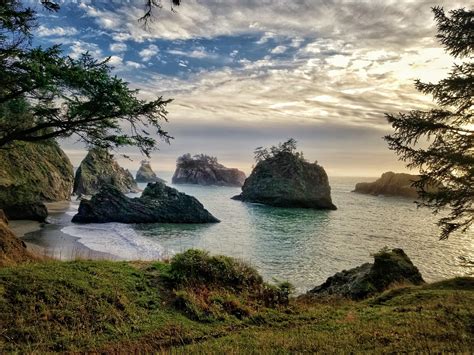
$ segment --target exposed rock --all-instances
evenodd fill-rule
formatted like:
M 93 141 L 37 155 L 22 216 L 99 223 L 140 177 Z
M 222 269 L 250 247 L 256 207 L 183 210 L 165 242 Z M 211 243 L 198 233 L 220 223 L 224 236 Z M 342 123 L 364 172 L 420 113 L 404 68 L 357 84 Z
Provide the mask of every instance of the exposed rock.
M 16 143 L 5 149 L 0 149 L 0 207 L 10 219 L 25 219 L 44 220 L 46 211 L 42 202 L 50 202 L 70 199 L 73 182 L 73 168 L 68 158 L 55 141 L 49 141 L 41 143 Z
M 95 148 L 90 150 L 80 165 L 76 172 L 73 193 L 79 196 L 84 195 L 93 195 L 97 193 L 101 187 L 108 184 L 116 187 L 123 193 L 135 192 L 139 191 L 135 181 L 131 173 L 127 170 L 120 167 L 111 154 L 103 149 Z
M 310 163 L 304 160 L 298 153 L 284 152 L 274 155 L 258 162 L 251 174 L 246 180 L 242 188 L 242 192 L 239 196 L 234 196 L 233 199 L 249 202 L 259 203 L 279 207 L 293 207 L 336 210 L 336 208 L 331 199 L 328 177 L 324 169 L 316 163 Z
M 145 183 L 156 182 L 160 182 L 165 183 L 165 180 L 164 180 L 160 178 L 154 173 L 152 169 L 149 161 L 143 160 L 139 169 L 137 172 L 136 177 L 136 182 Z
M 416 188 L 412 186 L 413 182 L 417 181 L 421 178 L 417 175 L 413 175 L 404 173 L 387 172 L 382 174 L 382 176 L 374 182 L 368 183 L 367 182 L 357 183 L 353 192 L 375 195 L 395 196 L 399 196 L 413 198 L 418 198 L 419 194 Z M 433 187 L 428 187 L 428 191 L 433 190 Z
M 45 205 L 41 202 L 31 202 L 33 203 L 22 205 L 10 205 L 5 209 L 5 213 L 9 220 L 31 220 L 40 222 L 44 222 L 48 215 L 48 211 Z
M 176 189 L 169 187 L 162 183 L 157 182 L 155 183 L 149 183 L 139 198 L 128 198 L 115 187 L 111 185 L 104 185 L 99 192 L 89 200 L 82 200 L 79 207 L 78 213 L 73 217 L 72 221 L 78 223 L 105 223 L 109 222 L 132 223 L 209 223 L 218 222 L 220 221 L 210 214 L 196 198 L 177 191 Z
M 365 298 L 388 289 L 391 285 L 398 284 L 406 284 L 419 285 L 425 283 L 419 271 L 414 265 L 402 249 L 394 249 L 391 251 L 382 251 L 374 255 L 374 264 L 367 263 L 355 268 L 337 273 L 333 276 L 328 278 L 325 283 L 309 291 L 309 294 L 316 295 L 337 295 L 357 300 Z
M 0 267 L 9 266 L 15 265 L 22 262 L 37 260 L 38 258 L 36 257 L 28 251 L 24 242 L 17 238 L 8 226 L 8 221 L 5 216 L 2 210 L 0 210 Z
M 178 158 L 175 172 L 172 179 L 172 184 L 196 184 L 201 185 L 234 186 L 238 187 L 242 186 L 246 178 L 245 173 L 235 168 L 228 168 L 218 163 L 217 158 L 201 154 L 193 157 L 189 154 L 186 154 Z

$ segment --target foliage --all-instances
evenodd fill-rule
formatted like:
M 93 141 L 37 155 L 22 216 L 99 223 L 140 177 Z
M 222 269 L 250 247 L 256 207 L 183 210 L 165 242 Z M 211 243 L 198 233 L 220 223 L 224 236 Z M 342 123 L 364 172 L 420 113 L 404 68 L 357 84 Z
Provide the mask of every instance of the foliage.
M 177 165 L 184 168 L 189 168 L 198 167 L 204 165 L 219 165 L 218 161 L 216 157 L 210 156 L 203 154 L 198 154 L 193 156 L 192 157 L 190 153 L 187 153 L 177 158 Z
M 471 228 L 474 220 L 474 129 L 473 113 L 474 71 L 473 55 L 474 43 L 474 11 L 462 9 L 450 11 L 450 17 L 447 16 L 442 8 L 436 6 L 433 10 L 438 30 L 437 37 L 454 58 L 464 59 L 464 62 L 454 64 L 449 76 L 435 84 L 416 81 L 416 89 L 424 94 L 432 95 L 438 107 L 425 111 L 416 110 L 397 114 L 385 114 L 395 131 L 393 134 L 385 137 L 389 145 L 410 168 L 420 169 L 421 179 L 414 184 L 421 192 L 420 194 L 424 201 L 418 204 L 431 207 L 435 214 L 448 207 L 450 215 L 439 219 L 438 224 L 441 228 L 441 239 L 447 238 L 455 231 L 466 232 Z M 438 190 L 431 190 L 426 187 L 435 184 Z
M 472 328 L 474 293 L 474 278 L 459 278 L 421 287 L 410 287 L 395 289 L 364 302 L 356 302 L 339 299 L 323 299 L 316 301 L 304 299 L 290 299 L 290 307 L 271 309 L 259 309 L 243 304 L 241 291 L 212 291 L 203 305 L 203 294 L 184 288 L 171 292 L 162 277 L 169 272 L 170 264 L 137 262 L 77 261 L 70 262 L 52 261 L 0 268 L 0 353 L 49 353 L 53 352 L 142 353 L 170 352 L 175 353 L 280 353 L 345 352 L 349 353 L 365 351 L 378 353 L 397 352 L 401 349 L 408 352 L 469 352 L 473 346 Z M 172 302 L 179 297 L 188 300 L 201 320 L 181 313 Z M 223 316 L 211 318 L 204 312 L 209 309 Z
M 112 148 L 129 145 L 138 147 L 141 152 L 147 155 L 156 147 L 157 141 L 152 135 L 156 134 L 167 142 L 171 138 L 167 132 L 162 129 L 161 122 L 166 120 L 166 105 L 171 101 L 160 97 L 152 101 L 146 101 L 138 98 L 138 91 L 130 89 L 127 83 L 112 74 L 108 59 L 98 60 L 86 52 L 76 59 L 63 55 L 60 46 L 54 46 L 49 48 L 33 47 L 31 30 L 36 25 L 37 15 L 32 9 L 22 5 L 21 1 L 15 0 L 1 3 L 0 9 L 0 149 L 15 141 L 35 142 L 58 137 L 67 137 L 74 134 L 89 145 L 105 148 Z M 58 11 L 59 7 L 55 2 L 42 1 L 46 8 L 52 11 Z
M 269 148 L 257 147 L 254 152 L 254 158 L 257 163 L 265 160 L 277 157 L 281 155 L 289 154 L 293 155 L 302 160 L 304 160 L 303 153 L 301 152 L 296 152 L 297 146 L 297 142 L 294 138 L 289 138 L 286 142 L 280 143 L 276 146 L 272 146 Z

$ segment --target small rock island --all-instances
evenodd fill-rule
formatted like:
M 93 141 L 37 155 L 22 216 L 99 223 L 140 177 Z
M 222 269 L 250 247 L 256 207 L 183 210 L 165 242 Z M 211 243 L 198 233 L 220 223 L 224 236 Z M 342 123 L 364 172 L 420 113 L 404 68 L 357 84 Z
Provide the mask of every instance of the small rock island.
M 218 162 L 217 158 L 202 154 L 191 156 L 189 153 L 182 156 L 177 159 L 176 169 L 172 179 L 172 184 L 195 184 L 209 186 L 209 185 L 241 187 L 246 179 L 245 173 L 235 168 L 228 168 Z
M 112 185 L 103 185 L 98 193 L 93 196 L 90 200 L 82 199 L 77 214 L 73 217 L 72 222 L 77 223 L 105 223 L 109 222 L 132 223 L 215 223 L 220 221 L 206 210 L 202 204 L 195 198 L 180 192 L 160 182 L 149 183 L 139 198 L 130 198 L 126 196 L 116 187 Z
M 259 203 L 277 207 L 288 207 L 336 210 L 336 206 L 332 202 L 328 177 L 323 167 L 316 163 L 311 163 L 305 160 L 302 153 L 296 152 L 296 142 L 293 138 L 277 147 L 273 146 L 268 150 L 260 147 L 255 150 L 255 157 L 257 164 L 243 185 L 241 194 L 232 199 L 248 202 Z
M 417 175 L 413 175 L 404 173 L 384 172 L 381 177 L 374 182 L 365 182 L 357 183 L 353 192 L 372 195 L 376 196 L 380 195 L 389 196 L 398 196 L 412 198 L 419 198 L 419 192 L 412 184 L 421 178 Z M 428 187 L 428 191 L 434 188 L 432 187 Z
M 97 193 L 103 185 L 109 184 L 114 186 L 123 193 L 138 192 L 139 190 L 135 181 L 131 173 L 127 170 L 121 167 L 113 157 L 107 150 L 98 148 L 92 148 L 88 153 L 77 170 L 75 176 L 73 193 L 79 196 L 86 195 L 93 195 Z
M 165 183 L 165 180 L 162 179 L 158 177 L 157 176 L 153 170 L 152 170 L 150 162 L 146 160 L 142 160 L 141 163 L 139 170 L 137 171 L 135 181 L 141 183 L 160 182 Z

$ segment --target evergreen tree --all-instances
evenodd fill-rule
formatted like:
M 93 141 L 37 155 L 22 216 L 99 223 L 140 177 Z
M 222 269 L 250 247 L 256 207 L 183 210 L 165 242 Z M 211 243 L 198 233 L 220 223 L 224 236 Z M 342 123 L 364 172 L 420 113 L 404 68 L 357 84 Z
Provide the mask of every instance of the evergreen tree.
M 455 231 L 466 232 L 472 227 L 474 216 L 473 202 L 474 196 L 474 124 L 473 120 L 474 66 L 473 60 L 474 38 L 474 11 L 463 9 L 451 10 L 448 16 L 442 8 L 436 6 L 433 10 L 438 32 L 437 37 L 443 45 L 448 53 L 458 60 L 454 65 L 447 78 L 435 83 L 424 83 L 418 80 L 415 84 L 417 90 L 433 97 L 437 107 L 427 111 L 415 110 L 405 113 L 385 115 L 396 132 L 386 137 L 390 148 L 398 154 L 401 160 L 406 161 L 409 168 L 419 169 L 422 178 L 414 185 L 421 190 L 422 201 L 418 204 L 431 207 L 436 214 L 447 208 L 450 214 L 439 219 L 438 224 L 441 228 L 441 239 L 446 239 Z M 439 187 L 434 191 L 425 188 L 430 184 Z
M 161 124 L 166 118 L 166 105 L 171 101 L 159 97 L 151 102 L 137 98 L 138 91 L 130 89 L 127 83 L 112 74 L 107 60 L 98 61 L 85 52 L 78 60 L 63 55 L 59 45 L 49 48 L 33 47 L 31 43 L 32 35 L 31 31 L 37 21 L 37 15 L 31 8 L 23 6 L 20 0 L 2 1 L 0 7 L 0 148 L 4 148 L 16 141 L 36 142 L 52 138 L 76 135 L 89 145 L 105 148 L 112 148 L 129 145 L 138 147 L 141 152 L 147 155 L 156 147 L 158 137 L 167 141 L 171 137 L 162 129 Z M 41 0 L 47 10 L 58 11 L 59 7 L 55 1 Z

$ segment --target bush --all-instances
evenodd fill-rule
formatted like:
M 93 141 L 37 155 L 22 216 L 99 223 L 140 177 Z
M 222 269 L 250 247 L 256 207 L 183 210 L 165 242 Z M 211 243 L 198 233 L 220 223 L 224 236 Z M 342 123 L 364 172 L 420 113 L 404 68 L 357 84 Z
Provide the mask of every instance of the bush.
M 260 289 L 263 285 L 263 280 L 256 270 L 249 266 L 232 258 L 224 256 L 210 256 L 209 253 L 201 250 L 191 249 L 175 256 L 170 263 L 169 276 L 172 282 L 177 286 L 186 286 L 201 285 L 214 286 L 228 288 L 238 291 L 245 290 L 255 290 Z

